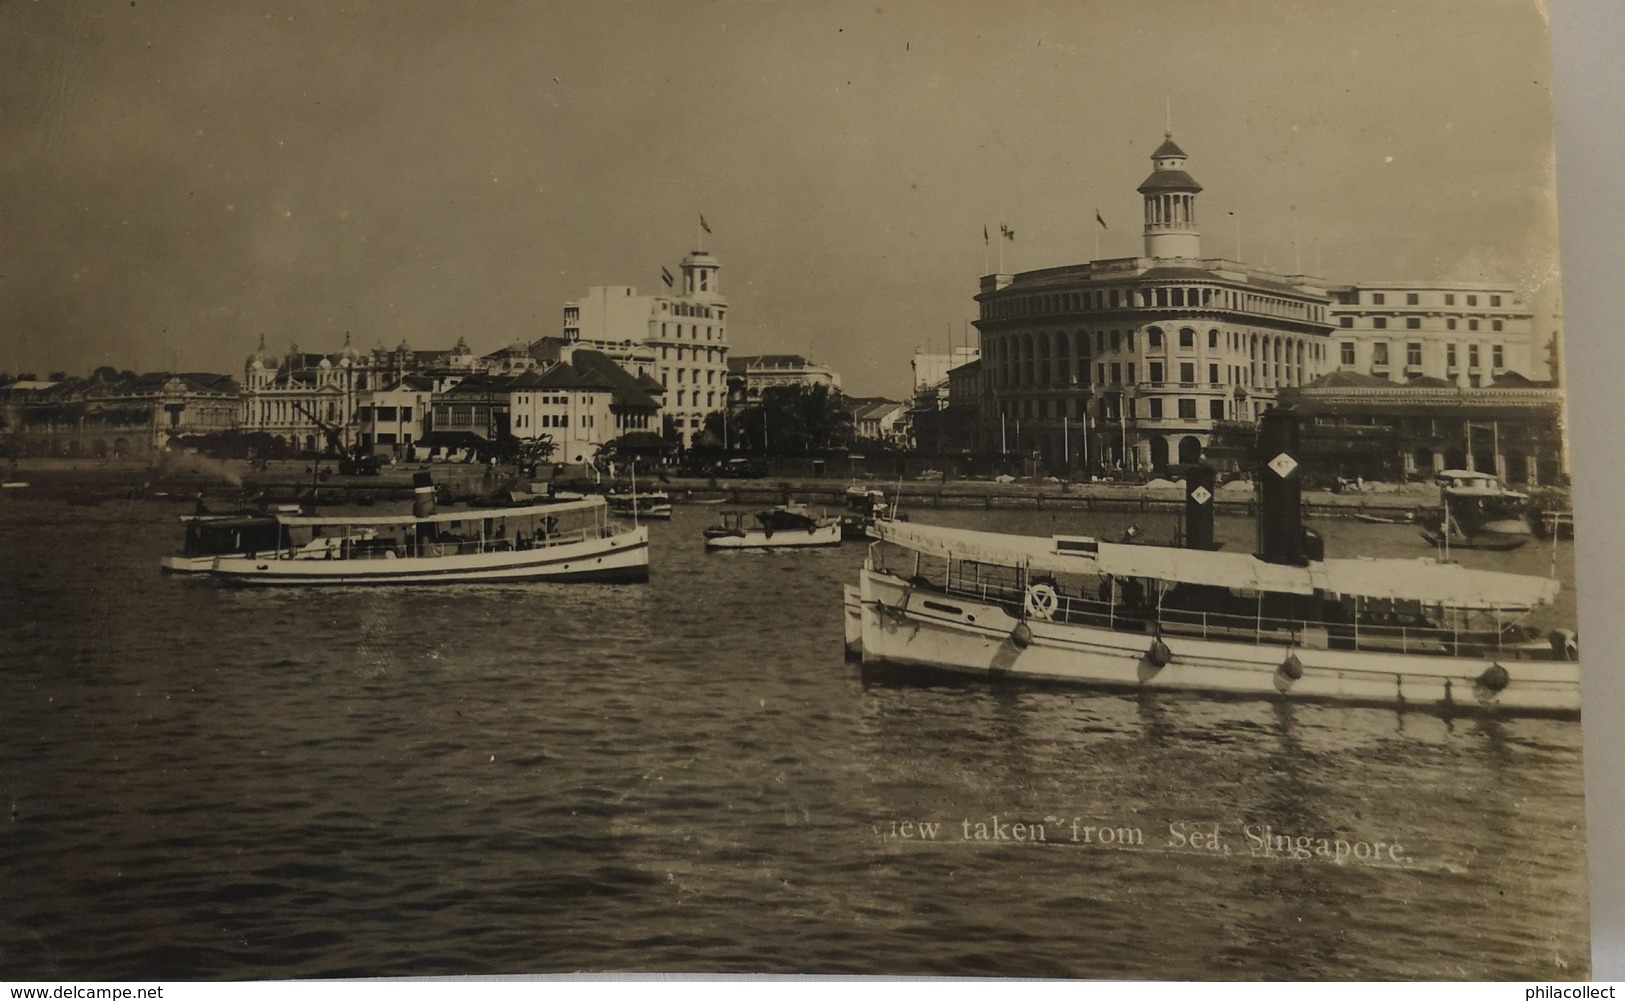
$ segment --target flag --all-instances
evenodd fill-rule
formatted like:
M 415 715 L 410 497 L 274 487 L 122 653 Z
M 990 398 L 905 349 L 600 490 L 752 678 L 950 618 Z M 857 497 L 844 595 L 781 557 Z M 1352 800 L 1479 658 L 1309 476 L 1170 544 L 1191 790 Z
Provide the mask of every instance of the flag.
M 1102 228 L 1109 228 L 1103 218 L 1098 207 L 1096 210 L 1095 217 L 1097 221 Z
M 1006 225 L 1001 224 L 1001 233 L 1005 239 L 1013 241 L 1015 235 L 1015 231 Z
M 988 230 L 985 223 L 983 229 L 984 240 L 984 244 L 988 244 L 990 239 Z
M 667 287 L 672 287 L 674 283 L 674 277 L 666 267 L 662 266 L 662 280 Z
M 712 232 L 705 220 L 702 213 L 700 216 L 700 226 L 708 235 Z

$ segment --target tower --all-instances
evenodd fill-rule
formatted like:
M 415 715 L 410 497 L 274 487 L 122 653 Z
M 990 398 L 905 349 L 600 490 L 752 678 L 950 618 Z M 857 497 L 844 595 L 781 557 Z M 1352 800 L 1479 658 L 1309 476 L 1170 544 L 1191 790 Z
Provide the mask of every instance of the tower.
M 680 267 L 683 283 L 682 296 L 695 301 L 722 301 L 718 273 L 720 269 L 720 263 L 705 250 L 697 250 L 684 257 Z
M 1200 239 L 1194 211 L 1195 195 L 1203 189 L 1184 169 L 1186 155 L 1173 141 L 1170 133 L 1165 133 L 1164 141 L 1151 156 L 1154 171 L 1137 189 L 1145 198 L 1145 257 L 1200 259 Z

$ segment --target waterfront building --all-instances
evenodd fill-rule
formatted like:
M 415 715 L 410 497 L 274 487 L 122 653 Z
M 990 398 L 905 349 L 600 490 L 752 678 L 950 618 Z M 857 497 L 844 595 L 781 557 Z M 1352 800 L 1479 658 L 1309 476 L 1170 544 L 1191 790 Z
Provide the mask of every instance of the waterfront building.
M 907 444 L 910 404 L 878 397 L 874 398 L 849 398 L 843 398 L 843 404 L 852 416 L 854 433 L 857 438 L 901 446 Z
M 932 353 L 918 347 L 910 363 L 913 377 L 913 393 L 917 396 L 923 391 L 944 385 L 951 370 L 980 358 L 980 348 L 975 346 L 957 346 L 947 353 Z
M 140 375 L 125 373 L 110 377 L 16 381 L 0 387 L 0 443 L 16 455 L 144 459 L 189 436 L 229 431 L 238 425 L 239 386 L 225 374 L 152 372 Z
M 720 292 L 720 262 L 705 250 L 697 250 L 684 257 L 677 276 L 667 275 L 672 293 L 641 296 L 633 286 L 602 286 L 590 288 L 585 297 L 564 304 L 563 339 L 602 353 L 635 376 L 649 375 L 664 389 L 664 411 L 684 444 L 703 429 L 705 416 L 726 407 L 728 370 L 727 299 Z
M 433 391 L 433 382 L 428 376 L 406 375 L 387 386 L 358 392 L 355 422 L 359 445 L 375 453 L 410 460 L 414 454 L 414 447 L 423 442 L 429 430 Z
M 1510 286 L 1475 283 L 1387 283 L 1359 283 L 1330 289 L 1337 368 L 1401 384 L 1422 376 L 1464 388 L 1488 387 L 1509 372 L 1528 377 L 1534 372 L 1533 313 Z
M 1324 281 L 1307 275 L 1284 275 L 1230 260 L 1202 258 L 1196 204 L 1201 187 L 1185 169 L 1187 156 L 1169 135 L 1152 155 L 1153 171 L 1139 189 L 1144 205 L 1144 254 L 1138 257 L 1095 261 L 1016 274 L 994 274 L 981 278 L 976 326 L 981 336 L 982 436 L 993 450 L 1030 459 L 1053 471 L 1123 466 L 1148 471 L 1199 459 L 1219 421 L 1254 420 L 1284 389 L 1310 382 L 1334 365 L 1329 346 L 1331 300 Z
M 776 386 L 800 386 L 811 388 L 822 385 L 838 394 L 841 387 L 841 377 L 829 366 L 812 361 L 798 354 L 769 354 L 771 355 L 734 356 L 728 360 L 728 381 L 736 390 L 735 397 L 741 403 L 750 404 L 760 399 L 763 390 Z
M 1425 479 L 1444 469 L 1466 469 L 1492 473 L 1504 482 L 1534 486 L 1561 483 L 1565 476 L 1563 456 L 1562 389 L 1550 382 L 1533 382 L 1512 371 L 1480 386 L 1462 386 L 1429 376 L 1418 376 L 1403 384 L 1364 372 L 1337 370 L 1298 388 L 1281 391 L 1280 405 L 1294 408 L 1302 417 L 1302 459 L 1324 475 L 1380 480 Z M 1239 446 L 1250 442 L 1254 433 L 1250 425 L 1232 428 Z

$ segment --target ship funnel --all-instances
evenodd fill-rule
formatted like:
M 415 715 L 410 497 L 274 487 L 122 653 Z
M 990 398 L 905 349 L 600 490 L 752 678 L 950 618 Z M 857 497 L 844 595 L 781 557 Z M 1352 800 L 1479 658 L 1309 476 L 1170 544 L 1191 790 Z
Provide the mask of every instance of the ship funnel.
M 1186 548 L 1210 551 L 1214 548 L 1214 528 L 1215 472 L 1213 468 L 1204 464 L 1185 466 L 1183 471 L 1185 482 L 1185 520 L 1184 543 Z
M 435 489 L 430 472 L 425 470 L 414 473 L 413 480 L 413 513 L 415 517 L 423 518 L 434 514 L 436 509 L 435 494 Z
M 1258 465 L 1255 475 L 1259 484 L 1261 505 L 1258 517 L 1258 558 L 1269 563 L 1302 566 L 1307 564 L 1309 557 L 1303 524 L 1301 495 L 1303 474 L 1300 455 L 1298 418 L 1295 413 L 1271 408 L 1260 417 L 1256 456 Z

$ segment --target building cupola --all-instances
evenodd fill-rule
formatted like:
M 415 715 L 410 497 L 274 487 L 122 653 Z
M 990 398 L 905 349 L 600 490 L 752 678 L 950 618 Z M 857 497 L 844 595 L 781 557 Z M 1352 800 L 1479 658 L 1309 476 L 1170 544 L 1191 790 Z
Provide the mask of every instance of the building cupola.
M 1145 200 L 1145 256 L 1152 259 L 1167 258 L 1200 259 L 1200 243 L 1194 208 L 1195 195 L 1203 189 L 1184 168 L 1187 155 L 1173 142 L 1170 133 L 1165 133 L 1164 141 L 1151 156 L 1154 171 L 1138 188 Z
M 697 250 L 684 257 L 681 264 L 682 290 L 684 297 L 701 300 L 721 300 L 719 277 L 720 264 L 717 259 L 704 250 Z

